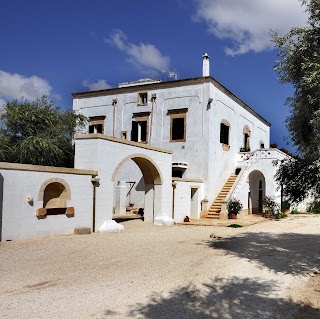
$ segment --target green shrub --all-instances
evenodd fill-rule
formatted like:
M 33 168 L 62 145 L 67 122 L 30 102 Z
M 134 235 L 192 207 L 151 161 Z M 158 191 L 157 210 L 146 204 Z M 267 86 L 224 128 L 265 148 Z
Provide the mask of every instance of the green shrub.
M 280 213 L 276 215 L 276 219 L 282 219 L 287 217 L 289 216 L 285 213 Z
M 286 201 L 282 201 L 281 205 L 281 209 L 283 213 L 284 212 L 288 210 L 289 210 L 291 205 L 290 206 L 290 202 Z
M 232 224 L 227 227 L 236 228 L 240 228 L 244 226 L 237 224 Z
M 320 202 L 319 200 L 315 200 L 317 201 L 314 201 L 308 206 L 307 211 L 308 213 L 319 214 L 320 214 Z
M 241 210 L 243 208 L 243 204 L 240 201 L 240 200 L 233 198 L 232 198 L 228 201 L 227 206 L 228 214 L 238 214 Z

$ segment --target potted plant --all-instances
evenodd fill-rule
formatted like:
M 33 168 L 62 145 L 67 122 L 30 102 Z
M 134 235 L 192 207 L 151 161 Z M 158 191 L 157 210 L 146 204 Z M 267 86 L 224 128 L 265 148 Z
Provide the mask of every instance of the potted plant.
M 264 211 L 263 215 L 265 218 L 269 218 L 273 216 L 275 217 L 280 212 L 280 208 L 279 204 L 275 202 L 275 201 L 272 197 L 268 196 L 265 196 L 262 201 L 262 203 Z
M 237 217 L 237 215 L 243 207 L 242 202 L 241 204 L 240 200 L 233 198 L 232 198 L 228 201 L 227 205 L 228 215 L 229 219 L 236 219 Z

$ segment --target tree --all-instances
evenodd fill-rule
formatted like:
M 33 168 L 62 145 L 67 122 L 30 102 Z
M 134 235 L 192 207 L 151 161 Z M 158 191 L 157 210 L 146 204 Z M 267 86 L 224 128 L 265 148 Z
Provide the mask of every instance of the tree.
M 293 201 L 299 201 L 305 197 L 310 193 L 316 197 L 320 196 L 320 160 L 320 83 L 320 0 L 301 0 L 302 4 L 306 9 L 308 16 L 307 26 L 300 28 L 292 28 L 286 35 L 282 36 L 275 32 L 272 32 L 272 38 L 279 53 L 280 60 L 276 62 L 275 70 L 279 73 L 281 83 L 289 83 L 293 85 L 294 93 L 292 97 L 288 98 L 286 102 L 290 109 L 290 114 L 286 121 L 287 126 L 292 144 L 297 147 L 297 156 L 293 159 L 288 159 L 283 162 L 276 176 L 277 181 L 284 186 L 284 195 Z
M 73 135 L 80 129 L 84 127 L 86 119 L 83 115 L 75 113 L 71 111 L 60 111 L 59 107 L 54 107 L 52 102 L 44 96 L 31 102 L 27 100 L 15 100 L 6 104 L 4 112 L 0 116 L 0 161 L 19 163 L 56 166 L 73 167 L 74 150 L 72 142 Z

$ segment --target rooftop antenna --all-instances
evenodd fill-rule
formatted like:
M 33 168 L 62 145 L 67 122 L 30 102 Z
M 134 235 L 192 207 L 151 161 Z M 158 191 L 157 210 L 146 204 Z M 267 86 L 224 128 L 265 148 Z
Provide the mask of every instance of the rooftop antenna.
M 170 71 L 169 74 L 169 78 L 173 78 L 174 80 L 178 80 L 178 75 L 175 70 L 174 68 L 174 71 Z

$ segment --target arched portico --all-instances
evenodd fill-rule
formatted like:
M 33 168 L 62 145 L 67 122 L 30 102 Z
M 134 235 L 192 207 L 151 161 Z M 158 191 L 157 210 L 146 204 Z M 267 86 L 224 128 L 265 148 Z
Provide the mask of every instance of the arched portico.
M 149 156 L 142 154 L 137 153 L 137 154 L 128 155 L 118 164 L 113 173 L 111 181 L 114 182 L 116 177 L 116 174 L 127 161 L 132 160 L 138 166 L 141 171 L 144 181 L 145 187 L 144 210 L 144 219 L 148 221 L 153 221 L 158 212 L 161 210 L 161 205 L 159 208 L 159 203 L 161 203 L 162 189 L 162 179 L 159 167 L 157 165 Z
M 254 214 L 257 214 L 262 213 L 262 199 L 264 198 L 266 191 L 266 183 L 265 178 L 262 172 L 258 170 L 255 170 L 250 173 L 248 177 L 249 183 L 249 196 L 248 201 L 249 211 Z
M 120 169 L 127 161 L 131 160 L 136 163 L 142 173 L 145 184 L 145 195 L 144 216 L 146 221 L 153 221 L 157 215 L 164 215 L 171 218 L 172 208 L 172 179 L 171 175 L 172 167 L 172 152 L 168 150 L 144 144 L 106 136 L 101 134 L 89 134 L 85 135 L 77 135 L 75 145 L 76 152 L 75 161 L 75 168 L 95 167 L 99 173 L 98 178 L 100 182 L 96 184 L 95 229 L 98 229 L 105 221 L 113 219 L 114 187 L 114 183 L 117 173 Z

